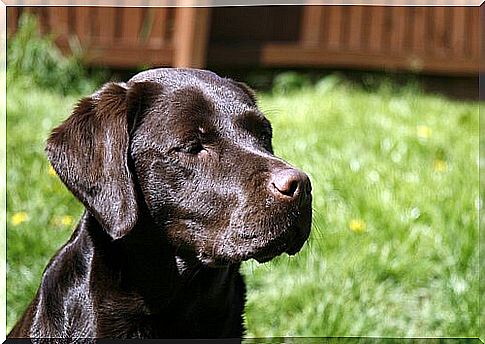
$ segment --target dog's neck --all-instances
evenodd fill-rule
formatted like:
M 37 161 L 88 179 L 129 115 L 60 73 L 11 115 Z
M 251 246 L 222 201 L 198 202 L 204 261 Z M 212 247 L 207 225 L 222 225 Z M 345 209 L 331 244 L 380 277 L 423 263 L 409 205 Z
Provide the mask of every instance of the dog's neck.
M 80 235 L 87 234 L 93 247 L 94 252 L 93 264 L 97 264 L 97 270 L 111 275 L 110 281 L 116 289 L 120 289 L 124 292 L 136 292 L 155 308 L 163 308 L 178 298 L 180 294 L 188 289 L 195 290 L 208 288 L 217 291 L 230 274 L 239 273 L 239 264 L 215 268 L 207 267 L 193 258 L 177 255 L 164 236 L 162 231 L 155 225 L 149 216 L 143 216 L 143 222 L 138 222 L 129 234 L 122 239 L 112 240 L 95 218 L 86 211 L 81 222 Z M 105 281 L 108 276 L 102 276 Z
M 153 228 L 147 227 L 148 223 L 141 224 L 122 239 L 112 240 L 95 218 L 86 211 L 72 237 L 53 259 L 48 267 L 44 276 L 45 281 L 40 300 L 47 300 L 60 292 L 59 285 L 64 286 L 62 291 L 65 295 L 82 290 L 84 303 L 78 304 L 78 312 L 90 320 L 86 328 L 94 335 L 102 337 L 126 337 L 233 336 L 240 336 L 242 332 L 242 316 L 245 294 L 245 287 L 237 264 L 219 268 L 211 268 L 175 254 L 163 236 Z M 194 331 L 187 333 L 186 323 L 192 324 Z

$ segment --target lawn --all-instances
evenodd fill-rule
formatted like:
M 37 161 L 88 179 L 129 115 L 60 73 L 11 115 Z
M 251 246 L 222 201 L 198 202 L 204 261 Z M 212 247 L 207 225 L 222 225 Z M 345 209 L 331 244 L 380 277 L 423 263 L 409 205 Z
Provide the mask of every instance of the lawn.
M 460 102 L 422 93 L 416 85 L 394 86 L 386 82 L 372 92 L 328 76 L 315 85 L 285 92 L 259 93 L 259 104 L 273 124 L 275 153 L 310 174 L 313 187 L 313 227 L 310 239 L 301 252 L 294 257 L 282 256 L 266 264 L 249 261 L 242 267 L 248 286 L 246 317 L 248 337 L 283 336 L 475 336 L 478 332 L 478 208 L 480 204 L 478 192 L 478 103 Z M 43 150 L 49 131 L 67 116 L 80 94 L 67 95 L 19 83 L 10 83 L 7 95 L 7 260 L 7 324 L 10 329 L 35 293 L 43 270 L 49 259 L 67 239 L 83 209 L 50 169 Z
M 474 336 L 478 335 L 478 208 L 480 204 L 478 192 L 478 105 L 474 103 L 453 102 L 436 96 L 422 94 L 414 85 L 400 88 L 383 85 L 372 93 L 353 87 L 330 87 L 332 79 L 328 78 L 315 87 L 283 96 L 266 94 L 260 95 L 260 104 L 274 124 L 276 153 L 309 173 L 314 189 L 314 210 L 313 233 L 307 246 L 296 258 L 283 257 L 269 264 L 260 265 L 250 262 L 244 267 L 250 291 L 246 317 L 250 336 L 332 336 L 357 335 L 394 337 L 407 336 Z
M 376 82 L 372 87 L 363 87 L 331 74 L 314 84 L 295 74 L 287 73 L 277 77 L 272 90 L 258 93 L 259 105 L 273 124 L 275 153 L 310 174 L 313 187 L 313 225 L 311 237 L 300 253 L 293 257 L 281 256 L 268 263 L 245 262 L 242 269 L 248 285 L 248 298 L 245 317 L 248 337 L 299 336 L 476 337 L 478 333 L 478 211 L 482 203 L 479 198 L 478 103 L 454 101 L 435 95 L 423 93 L 415 82 L 399 86 L 391 81 Z M 11 328 L 35 294 L 44 268 L 53 254 L 69 237 L 82 211 L 82 206 L 66 189 L 49 166 L 43 148 L 49 132 L 68 116 L 76 101 L 94 90 L 102 74 L 89 77 L 77 61 L 63 59 L 49 40 L 36 37 L 35 21 L 26 21 L 8 47 L 7 106 L 7 331 Z

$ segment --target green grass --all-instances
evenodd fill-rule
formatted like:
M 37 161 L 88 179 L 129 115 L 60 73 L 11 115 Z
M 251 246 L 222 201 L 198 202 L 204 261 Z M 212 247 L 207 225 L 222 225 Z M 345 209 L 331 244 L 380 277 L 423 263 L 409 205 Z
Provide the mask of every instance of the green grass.
M 33 297 L 40 281 L 40 277 L 48 261 L 53 254 L 68 238 L 73 226 L 62 225 L 62 216 L 72 216 L 74 221 L 80 216 L 82 207 L 68 192 L 58 178 L 49 174 L 48 164 L 44 151 L 44 143 L 51 129 L 68 115 L 76 98 L 61 96 L 35 88 L 20 88 L 11 83 L 7 91 L 7 324 L 9 329 Z M 22 221 L 23 212 L 27 217 L 24 222 L 16 224 L 13 218 L 17 217 L 17 222 Z
M 296 257 L 281 256 L 267 264 L 245 263 L 243 269 L 248 286 L 248 297 L 246 319 L 249 337 L 278 336 L 339 336 L 348 335 L 385 336 L 476 336 L 478 332 L 478 146 L 478 103 L 459 102 L 421 93 L 416 86 L 397 88 L 386 84 L 372 92 L 327 78 L 314 87 L 306 86 L 299 90 L 260 94 L 260 105 L 272 122 L 274 129 L 274 147 L 277 154 L 309 173 L 313 186 L 313 230 L 308 243 Z M 56 177 L 49 174 L 43 147 L 49 131 L 68 115 L 78 95 L 66 96 L 10 82 L 7 97 L 7 193 L 8 258 L 7 321 L 9 330 L 35 293 L 43 270 L 51 256 L 69 237 L 75 223 L 68 225 L 69 216 L 76 222 L 83 208 L 67 191 Z
M 299 256 L 292 258 L 283 257 L 272 263 L 260 266 L 250 262 L 245 267 L 250 292 L 247 310 L 247 322 L 250 336 L 325 336 L 329 335 L 410 336 L 476 336 L 478 332 L 478 237 L 477 214 L 478 192 L 478 104 L 460 103 L 422 94 L 414 87 L 395 89 L 384 86 L 372 94 L 350 87 L 333 87 L 328 89 L 323 81 L 319 88 L 300 91 L 287 96 L 263 95 L 260 103 L 274 124 L 276 153 L 310 173 L 314 191 L 314 229 L 309 243 Z M 352 231 L 349 225 L 354 219 L 366 225 L 363 232 Z

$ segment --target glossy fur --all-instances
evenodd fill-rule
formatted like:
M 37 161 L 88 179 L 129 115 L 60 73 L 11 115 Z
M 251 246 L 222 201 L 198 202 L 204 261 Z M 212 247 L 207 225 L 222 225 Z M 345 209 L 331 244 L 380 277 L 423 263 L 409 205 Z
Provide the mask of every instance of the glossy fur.
M 296 254 L 309 236 L 311 220 L 311 189 L 308 177 L 272 154 L 270 124 L 256 106 L 254 94 L 247 86 L 202 70 L 166 69 L 151 70 L 138 74 L 126 83 L 109 83 L 93 95 L 80 101 L 70 117 L 50 135 L 46 149 L 50 162 L 66 186 L 87 208 L 71 238 L 52 259 L 45 270 L 37 295 L 8 337 L 63 338 L 168 338 L 191 337 L 200 338 L 241 337 L 244 332 L 242 315 L 245 301 L 245 285 L 239 272 L 240 262 L 253 258 L 263 263 L 282 253 Z

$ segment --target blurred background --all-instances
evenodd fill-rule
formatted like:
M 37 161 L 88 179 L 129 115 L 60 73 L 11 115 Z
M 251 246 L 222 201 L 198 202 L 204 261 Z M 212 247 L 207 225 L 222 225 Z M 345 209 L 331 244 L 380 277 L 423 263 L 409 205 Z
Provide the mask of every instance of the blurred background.
M 152 66 L 166 66 L 229 69 L 232 75 L 239 68 L 244 75 L 257 68 L 285 69 L 289 68 L 310 69 L 332 69 L 410 72 L 414 74 L 455 77 L 442 91 L 455 91 L 461 96 L 477 96 L 478 78 L 480 18 L 479 7 L 351 6 L 270 6 L 201 8 L 179 7 L 143 7 L 72 7 L 8 7 L 8 33 L 13 35 L 19 26 L 19 19 L 22 13 L 32 13 L 38 16 L 40 34 L 51 34 L 62 53 L 77 54 L 89 66 L 99 66 L 111 69 L 143 69 Z M 428 78 L 434 88 L 444 80 L 437 78 Z
M 46 159 L 43 149 L 48 133 L 68 116 L 75 102 L 109 80 L 125 80 L 142 69 L 165 66 L 206 68 L 247 83 L 256 90 L 259 105 L 273 124 L 275 153 L 309 173 L 314 189 L 312 237 L 296 257 L 283 256 L 263 265 L 248 261 L 242 266 L 248 285 L 248 300 L 245 317 L 248 337 L 297 336 L 475 337 L 479 336 L 478 213 L 483 201 L 479 194 L 479 108 L 478 85 L 480 17 L 479 7 L 279 6 L 192 8 L 52 7 L 11 7 L 7 7 L 7 331 L 11 328 L 36 293 L 44 266 L 59 247 L 68 239 L 82 211 L 82 205 L 65 189 Z

